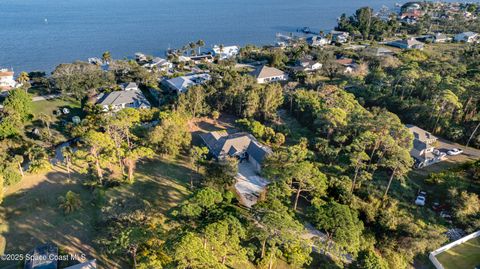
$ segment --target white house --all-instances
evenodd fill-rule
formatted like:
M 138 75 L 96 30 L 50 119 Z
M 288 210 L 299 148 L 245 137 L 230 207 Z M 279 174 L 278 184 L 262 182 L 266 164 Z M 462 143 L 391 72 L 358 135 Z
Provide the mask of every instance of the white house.
M 284 81 L 288 80 L 288 75 L 284 72 L 276 68 L 270 67 L 264 65 L 256 69 L 250 74 L 257 79 L 257 83 L 261 84 L 278 81 Z
M 319 62 L 306 58 L 302 59 L 300 59 L 296 61 L 295 66 L 291 67 L 291 71 L 292 70 L 295 72 L 312 72 L 321 69 L 323 65 Z
M 413 135 L 414 136 L 413 147 L 410 154 L 415 161 L 415 166 L 419 168 L 427 166 L 441 161 L 443 157 L 440 155 L 435 154 L 435 145 L 434 145 L 438 138 L 429 132 L 422 129 L 414 125 L 408 124 L 406 126 Z
M 480 36 L 476 33 L 472 32 L 465 32 L 455 35 L 454 40 L 454 41 L 458 42 L 473 43 L 478 41 L 479 37 Z
M 330 33 L 332 37 L 332 41 L 340 43 L 345 43 L 347 42 L 349 37 L 349 33 L 347 32 L 332 30 Z
M 167 60 L 160 57 L 156 57 L 147 63 L 143 65 L 145 68 L 152 69 L 155 67 L 159 70 L 163 71 L 167 71 L 173 68 L 173 64 Z
M 221 47 L 217 45 L 215 45 L 212 49 L 214 56 L 216 56 L 221 60 L 223 60 L 235 57 L 237 55 L 238 55 L 240 48 L 237 46 L 229 46 Z
M 183 93 L 187 91 L 189 87 L 206 83 L 207 81 L 211 80 L 211 76 L 206 73 L 202 73 L 204 74 L 195 74 L 184 76 L 176 77 L 171 79 L 165 80 L 162 81 L 162 84 L 168 88 L 179 93 Z
M 311 36 L 306 39 L 306 41 L 310 46 L 317 47 L 321 47 L 330 44 L 331 41 L 329 39 L 319 36 Z
M 150 108 L 151 106 L 149 102 L 145 97 L 142 92 L 138 87 L 136 83 L 131 82 L 123 84 L 119 87 L 123 90 L 118 91 L 114 91 L 106 94 L 102 93 L 97 97 L 97 105 L 101 106 L 105 112 L 110 111 L 116 112 L 124 108 L 134 108 L 139 109 Z
M 0 69 L 0 91 L 7 91 L 17 87 L 18 85 L 14 78 L 14 72 L 10 70 L 6 69 Z

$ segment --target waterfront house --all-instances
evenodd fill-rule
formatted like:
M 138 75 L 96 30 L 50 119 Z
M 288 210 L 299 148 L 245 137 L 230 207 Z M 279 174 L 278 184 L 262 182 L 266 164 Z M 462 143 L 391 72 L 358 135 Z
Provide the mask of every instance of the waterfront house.
M 311 46 L 316 47 L 320 47 L 324 46 L 328 44 L 330 44 L 330 40 L 326 38 L 319 36 L 311 36 L 306 39 L 306 42 Z
M 132 108 L 139 109 L 150 108 L 151 106 L 149 102 L 138 87 L 136 83 L 130 82 L 132 83 L 128 83 L 120 85 L 121 90 L 108 93 L 102 93 L 98 95 L 96 104 L 102 107 L 105 112 L 109 111 L 116 112 L 124 108 Z
M 414 38 L 408 38 L 410 39 L 398 40 L 394 41 L 387 43 L 387 44 L 391 46 L 396 47 L 403 49 L 417 49 L 422 50 L 424 46 L 424 43 L 418 41 Z
M 15 81 L 14 77 L 14 73 L 12 70 L 4 69 L 0 69 L 0 91 L 6 91 L 10 90 L 19 86 L 17 82 Z
M 269 67 L 265 65 L 264 65 L 257 68 L 250 74 L 257 79 L 257 83 L 262 84 L 272 82 L 280 81 L 284 81 L 288 80 L 288 75 L 284 72 L 283 71 L 273 67 Z
M 162 81 L 162 85 L 163 85 L 169 89 L 177 92 L 177 94 L 186 92 L 187 91 L 189 87 L 196 85 L 200 85 L 205 83 L 210 80 L 211 80 L 211 76 L 207 73 L 204 73 L 200 74 L 193 74 L 184 76 L 176 77 L 171 79 L 167 79 Z
M 206 63 L 212 63 L 214 61 L 214 57 L 210 54 L 203 54 L 201 55 L 191 56 L 189 57 L 189 61 L 191 61 L 195 64 Z
M 167 60 L 160 57 L 155 57 L 150 61 L 143 65 L 143 67 L 150 69 L 156 68 L 161 71 L 167 71 L 173 68 L 173 64 Z
M 442 160 L 442 156 L 437 155 L 433 152 L 435 152 L 435 144 L 438 138 L 430 133 L 431 132 L 426 131 L 421 128 L 410 124 L 405 125 L 412 134 L 414 138 L 413 143 L 413 147 L 410 152 L 410 154 L 415 161 L 415 166 L 419 168 L 427 166 L 438 162 Z
M 237 55 L 238 55 L 240 48 L 237 46 L 226 46 L 222 47 L 222 46 L 215 45 L 212 49 L 213 55 L 221 60 L 229 59 L 234 57 Z
M 455 35 L 454 40 L 454 41 L 458 42 L 473 43 L 478 41 L 479 37 L 479 36 L 477 33 L 473 32 L 465 32 Z
M 333 31 L 330 32 L 331 37 L 333 42 L 341 43 L 345 43 L 347 42 L 349 37 L 349 33 L 347 32 L 333 30 Z
M 135 60 L 139 63 L 144 63 L 148 61 L 148 59 L 146 55 L 142 53 L 138 52 L 136 53 L 135 54 Z

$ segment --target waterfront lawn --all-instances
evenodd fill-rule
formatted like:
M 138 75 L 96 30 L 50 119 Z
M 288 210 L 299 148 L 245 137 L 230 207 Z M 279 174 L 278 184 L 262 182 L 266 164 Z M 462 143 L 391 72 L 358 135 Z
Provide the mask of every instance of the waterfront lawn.
M 470 240 L 437 255 L 435 256 L 445 269 L 452 269 L 463 268 L 467 269 L 469 268 L 473 269 L 480 265 L 480 237 L 470 239 Z

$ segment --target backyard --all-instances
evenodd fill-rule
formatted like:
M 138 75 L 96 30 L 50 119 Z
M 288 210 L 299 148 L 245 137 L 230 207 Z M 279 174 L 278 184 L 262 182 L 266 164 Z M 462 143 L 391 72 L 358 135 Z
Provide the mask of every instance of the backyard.
M 456 269 L 460 268 L 469 269 L 474 269 L 480 267 L 480 237 L 477 237 L 470 240 L 437 255 L 436 256 L 439 262 L 443 265 L 445 269 Z

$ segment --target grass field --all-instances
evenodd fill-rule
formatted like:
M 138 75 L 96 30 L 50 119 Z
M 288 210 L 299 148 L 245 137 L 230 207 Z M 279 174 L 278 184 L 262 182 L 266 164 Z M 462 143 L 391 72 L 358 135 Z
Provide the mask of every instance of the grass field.
M 54 242 L 62 249 L 71 254 L 78 253 L 84 253 L 90 258 L 96 258 L 103 268 L 122 268 L 117 258 L 108 257 L 101 254 L 94 242 L 100 229 L 96 224 L 100 214 L 99 208 L 94 205 L 91 190 L 83 186 L 84 176 L 77 174 L 73 175 L 70 181 L 62 167 L 57 167 L 53 170 L 43 175 L 28 175 L 18 184 L 7 189 L 5 199 L 0 208 L 0 212 L 5 216 L 5 222 L 1 224 L 0 231 L 6 244 L 5 253 L 26 253 L 37 245 L 47 242 Z M 108 189 L 106 193 L 108 200 L 135 202 L 139 200 L 149 204 L 160 212 L 166 214 L 189 195 L 188 185 L 191 177 L 196 178 L 196 174 L 190 169 L 184 160 L 166 160 L 157 158 L 139 164 L 137 169 L 136 180 L 133 184 L 122 184 L 121 186 Z M 82 203 L 82 208 L 76 212 L 66 215 L 59 209 L 58 197 L 64 195 L 69 189 L 81 195 Z M 18 268 L 16 263 L 0 262 L 0 268 Z
M 442 265 L 443 265 L 445 269 L 474 269 L 480 265 L 480 237 L 477 237 L 461 244 L 446 251 L 435 256 Z

